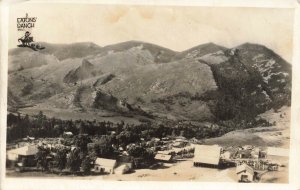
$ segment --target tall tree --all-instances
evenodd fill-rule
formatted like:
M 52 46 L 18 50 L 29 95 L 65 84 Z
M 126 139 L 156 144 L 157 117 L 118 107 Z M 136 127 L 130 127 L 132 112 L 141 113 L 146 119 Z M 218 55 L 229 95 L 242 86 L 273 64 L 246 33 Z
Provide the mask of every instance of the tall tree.
M 67 150 L 64 148 L 60 148 L 62 149 L 58 149 L 55 158 L 56 165 L 58 169 L 62 170 L 66 167 L 67 159 Z
M 85 175 L 88 175 L 90 173 L 91 167 L 91 160 L 89 156 L 86 156 L 83 160 L 81 164 L 81 167 Z
M 81 164 L 80 156 L 79 153 L 80 153 L 79 149 L 73 149 L 75 150 L 71 151 L 68 157 L 67 161 L 67 165 L 71 172 L 76 173 L 74 172 L 79 171 Z
M 50 169 L 48 167 L 48 161 L 47 157 L 49 156 L 50 152 L 50 150 L 41 146 L 39 148 L 38 146 L 38 151 L 35 157 L 36 161 L 37 161 L 37 165 L 38 169 L 40 167 L 42 168 L 42 172 L 43 171 Z

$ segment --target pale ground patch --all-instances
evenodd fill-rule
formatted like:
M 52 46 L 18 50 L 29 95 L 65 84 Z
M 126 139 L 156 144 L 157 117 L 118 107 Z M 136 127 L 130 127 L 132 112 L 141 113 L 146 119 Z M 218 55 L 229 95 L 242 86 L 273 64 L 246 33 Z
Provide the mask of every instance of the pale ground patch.
M 242 130 L 238 130 L 230 132 L 220 137 L 214 138 L 209 139 L 205 140 L 205 144 L 217 144 L 225 146 L 240 145 L 242 146 L 245 145 L 263 146 L 264 147 L 271 146 L 283 148 L 289 148 L 290 138 L 290 114 L 291 110 L 290 107 L 283 107 L 275 113 L 273 109 L 266 112 L 260 115 L 263 118 L 267 120 L 271 123 L 276 122 L 276 126 L 266 127 L 261 127 Z

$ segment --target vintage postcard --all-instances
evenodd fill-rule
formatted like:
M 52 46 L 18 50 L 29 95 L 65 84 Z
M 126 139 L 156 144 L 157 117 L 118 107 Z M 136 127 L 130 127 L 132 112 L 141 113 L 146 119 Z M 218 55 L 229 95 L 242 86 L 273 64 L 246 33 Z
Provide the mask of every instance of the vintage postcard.
M 234 185 L 238 183 L 257 184 L 277 184 L 287 188 L 296 175 L 291 160 L 292 150 L 291 146 L 292 96 L 294 87 L 293 74 L 295 55 L 295 20 L 297 1 L 285 6 L 231 6 L 180 4 L 89 3 L 79 2 L 29 2 L 11 3 L 6 5 L 7 37 L 6 63 L 5 69 L 7 85 L 1 85 L 5 93 L 4 130 L 5 143 L 3 177 L 10 182 L 9 188 L 14 188 L 18 180 L 26 179 L 38 182 L 51 179 L 69 181 L 136 181 L 201 182 L 227 182 Z

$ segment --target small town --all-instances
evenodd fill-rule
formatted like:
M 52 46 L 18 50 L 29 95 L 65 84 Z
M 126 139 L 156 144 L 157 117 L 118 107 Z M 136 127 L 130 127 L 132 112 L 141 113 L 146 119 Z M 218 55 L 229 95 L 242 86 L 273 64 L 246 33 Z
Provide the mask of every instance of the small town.
M 269 147 L 257 147 L 249 145 L 239 146 L 222 147 L 218 145 L 207 145 L 201 144 L 196 138 L 188 139 L 182 136 L 157 138 L 152 138 L 148 141 L 143 138 L 139 139 L 139 143 L 130 143 L 124 147 L 113 144 L 109 145 L 100 145 L 97 138 L 89 139 L 87 134 L 82 134 L 75 136 L 71 131 L 65 131 L 61 138 L 37 138 L 28 136 L 18 142 L 7 145 L 7 169 L 8 173 L 21 173 L 34 172 L 47 173 L 62 175 L 80 176 L 115 175 L 129 175 L 136 170 L 144 168 L 151 169 L 157 169 L 167 167 L 178 162 L 183 162 L 187 160 L 192 161 L 191 167 L 200 168 L 209 168 L 217 170 L 223 170 L 227 168 L 235 168 L 236 179 L 240 182 L 248 183 L 253 182 L 259 182 L 260 178 L 266 173 L 272 171 L 279 171 L 286 166 L 278 161 L 280 157 L 288 157 L 288 149 Z M 107 156 L 98 157 L 99 153 Z M 110 151 L 114 152 L 111 155 Z

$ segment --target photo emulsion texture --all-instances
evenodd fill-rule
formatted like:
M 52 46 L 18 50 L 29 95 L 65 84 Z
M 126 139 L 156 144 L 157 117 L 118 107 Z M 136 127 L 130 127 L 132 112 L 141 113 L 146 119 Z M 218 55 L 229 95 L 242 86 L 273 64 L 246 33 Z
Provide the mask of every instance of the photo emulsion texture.
M 30 177 L 105 180 L 141 180 L 268 183 L 288 183 L 292 67 L 291 62 L 293 14 L 291 10 L 248 8 L 170 7 L 103 5 L 28 4 L 23 7 L 18 4 L 10 8 L 8 68 L 6 177 Z

